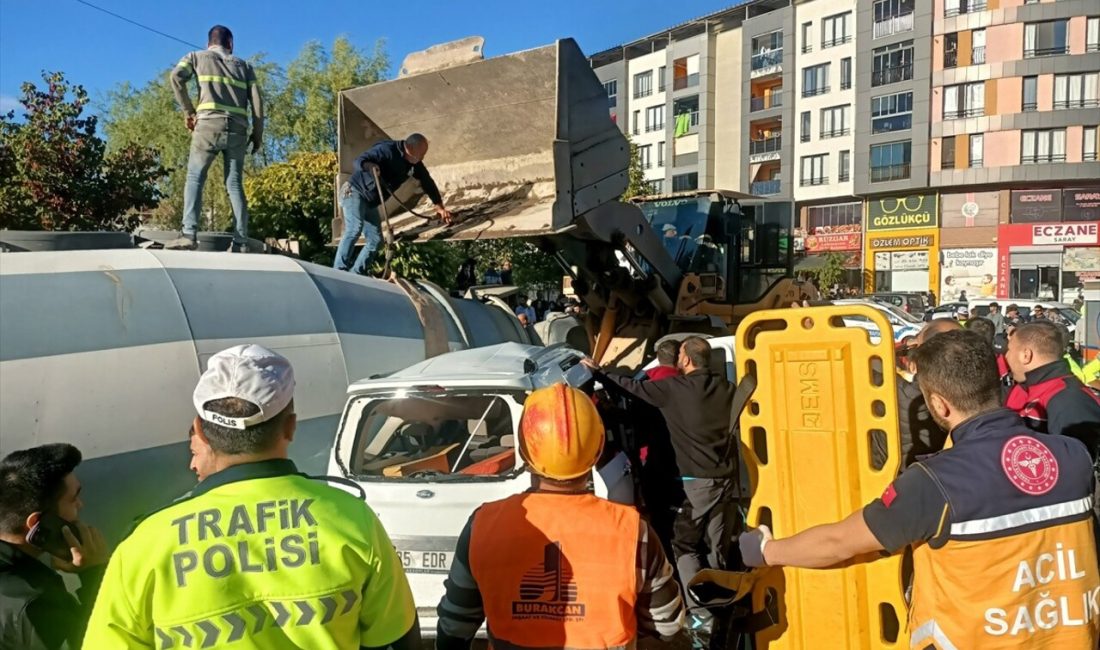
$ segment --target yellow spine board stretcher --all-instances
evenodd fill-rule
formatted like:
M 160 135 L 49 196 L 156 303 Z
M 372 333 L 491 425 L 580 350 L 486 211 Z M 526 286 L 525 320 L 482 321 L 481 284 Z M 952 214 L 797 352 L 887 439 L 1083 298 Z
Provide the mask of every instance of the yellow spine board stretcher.
M 816 525 L 839 521 L 881 495 L 897 474 L 900 461 L 892 327 L 883 315 L 870 307 L 855 305 L 760 311 L 749 316 L 738 328 L 736 343 L 737 377 L 756 375 L 758 386 L 740 419 L 742 451 L 753 485 L 747 525 L 769 524 L 776 537 L 787 537 Z M 755 634 L 756 649 L 793 650 L 908 648 L 907 613 L 903 593 L 901 555 L 885 558 L 875 555 L 824 570 L 766 568 L 752 587 L 752 611 L 772 610 L 777 623 Z M 872 345 L 867 330 L 844 326 L 843 315 L 871 321 L 881 333 L 880 342 Z M 871 436 L 885 436 L 888 459 L 880 469 L 873 468 Z M 876 387 L 872 375 L 884 377 Z

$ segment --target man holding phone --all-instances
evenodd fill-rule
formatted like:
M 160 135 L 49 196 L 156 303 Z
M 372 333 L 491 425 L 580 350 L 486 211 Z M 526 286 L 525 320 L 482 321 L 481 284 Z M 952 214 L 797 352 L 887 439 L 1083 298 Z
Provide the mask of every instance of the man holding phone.
M 81 452 L 70 444 L 50 444 L 11 453 L 0 462 L 0 648 L 18 648 L 28 650 L 50 650 L 79 647 L 103 574 L 108 555 L 107 545 L 98 530 L 77 521 L 82 506 L 80 482 L 73 472 L 82 460 Z M 64 579 L 44 561 L 47 556 L 55 569 L 80 574 L 81 586 L 75 596 L 67 590 Z

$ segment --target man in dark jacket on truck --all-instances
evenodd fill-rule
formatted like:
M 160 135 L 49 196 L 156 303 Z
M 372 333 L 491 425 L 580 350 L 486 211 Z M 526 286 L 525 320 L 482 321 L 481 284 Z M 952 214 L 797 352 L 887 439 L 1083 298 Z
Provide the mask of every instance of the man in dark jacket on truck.
M 710 368 L 711 347 L 704 338 L 690 337 L 681 343 L 678 364 L 681 374 L 656 381 L 639 381 L 624 376 L 605 374 L 591 358 L 583 361 L 605 386 L 615 386 L 660 409 L 667 423 L 676 464 L 682 475 L 684 496 L 674 523 L 672 544 L 681 583 L 686 585 L 697 572 L 705 568 L 724 569 L 730 540 L 736 533 L 734 480 L 736 468 L 737 441 L 730 433 L 730 415 L 735 388 L 718 369 Z M 690 625 L 696 628 L 709 626 L 709 617 L 688 592 L 686 597 L 695 619 Z
M 379 209 L 381 202 L 395 191 L 410 177 L 415 178 L 435 207 L 436 215 L 447 224 L 451 223 L 452 213 L 445 207 L 437 186 L 422 161 L 427 153 L 429 145 L 427 138 L 416 132 L 402 141 L 380 141 L 356 159 L 355 170 L 349 180 L 340 186 L 339 200 L 344 220 L 344 227 L 334 260 L 334 269 L 347 270 L 360 275 L 366 273 L 374 253 L 381 241 L 381 224 Z M 361 233 L 365 236 L 365 245 L 353 264 L 352 257 L 354 246 Z M 376 188 L 375 173 L 380 179 L 384 187 Z

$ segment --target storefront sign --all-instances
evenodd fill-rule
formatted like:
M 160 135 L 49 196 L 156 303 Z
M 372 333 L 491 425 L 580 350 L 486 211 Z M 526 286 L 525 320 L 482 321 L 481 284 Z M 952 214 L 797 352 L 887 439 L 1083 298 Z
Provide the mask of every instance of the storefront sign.
M 1091 221 L 1100 220 L 1100 187 L 1095 188 L 1069 189 L 1063 191 L 1063 212 L 1062 217 L 1064 221 Z
M 919 251 L 904 251 L 891 253 L 890 268 L 895 271 L 918 270 L 925 270 L 929 268 L 929 260 L 928 251 L 923 250 Z
M 1094 223 L 1064 223 L 1060 224 L 1048 224 L 1032 226 L 1032 245 L 1069 244 L 1094 244 L 1098 242 L 1098 233 L 1100 224 Z
M 1066 272 L 1087 273 L 1100 272 L 1100 248 L 1092 247 L 1077 247 L 1075 248 L 1066 248 L 1063 252 L 1062 270 Z
M 941 249 L 942 267 L 940 301 L 945 302 L 962 300 L 962 293 L 968 299 L 994 296 L 997 289 L 996 281 L 997 275 L 997 252 L 995 248 Z
M 805 250 L 809 253 L 814 253 L 836 251 L 845 251 L 860 250 L 862 242 L 862 233 L 854 233 L 837 233 L 808 235 L 805 239 Z
M 939 208 L 937 195 L 912 195 L 904 197 L 894 197 L 868 201 L 868 213 L 867 230 L 872 231 L 926 228 L 937 227 L 939 223 Z
M 1010 220 L 1014 223 L 1055 222 L 1060 221 L 1062 217 L 1062 190 L 1021 190 L 1011 192 L 1010 213 Z
M 930 235 L 915 235 L 913 236 L 873 237 L 869 238 L 869 246 L 872 250 L 883 249 L 908 248 L 927 248 L 933 245 L 934 238 Z

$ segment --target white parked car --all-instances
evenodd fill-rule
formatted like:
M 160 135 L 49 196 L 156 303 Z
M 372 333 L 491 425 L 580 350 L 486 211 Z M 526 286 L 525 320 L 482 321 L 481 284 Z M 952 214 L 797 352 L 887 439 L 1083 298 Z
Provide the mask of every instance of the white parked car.
M 919 318 L 912 315 L 893 305 L 865 299 L 840 299 L 831 301 L 835 305 L 863 305 L 872 307 L 885 315 L 891 324 L 892 330 L 891 334 L 894 344 L 898 345 L 919 334 L 924 322 Z M 855 327 L 867 330 L 872 344 L 877 344 L 881 339 L 881 334 L 877 325 L 870 320 L 862 316 L 855 315 L 842 318 L 846 327 Z
M 367 502 L 378 515 L 392 539 L 410 581 L 423 632 L 434 635 L 437 618 L 435 609 L 444 593 L 444 583 L 461 529 L 477 506 L 528 490 L 531 478 L 523 469 L 515 442 L 525 398 L 532 391 L 561 381 L 577 387 L 588 383 L 593 375 L 580 363 L 582 353 L 562 346 L 545 347 L 508 343 L 440 355 L 390 375 L 357 382 L 348 388 L 348 398 L 330 459 L 329 474 L 349 479 L 364 487 Z M 620 502 L 633 503 L 634 488 L 628 459 L 621 452 L 599 467 L 594 479 L 596 494 Z

